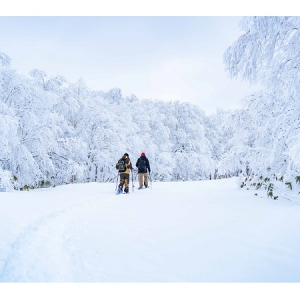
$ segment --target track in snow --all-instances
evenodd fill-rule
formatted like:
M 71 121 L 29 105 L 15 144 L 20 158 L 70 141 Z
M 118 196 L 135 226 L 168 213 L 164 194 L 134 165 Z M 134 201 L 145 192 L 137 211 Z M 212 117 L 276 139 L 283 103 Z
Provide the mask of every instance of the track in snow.
M 299 281 L 300 256 L 299 207 L 254 196 L 254 192 L 238 189 L 234 178 L 230 180 L 168 183 L 153 183 L 153 189 L 137 190 L 127 195 L 114 195 L 115 184 L 99 184 L 95 183 L 61 186 L 54 189 L 46 189 L 27 192 L 1 193 L 0 227 L 7 229 L 0 232 L 0 282 L 295 282 Z

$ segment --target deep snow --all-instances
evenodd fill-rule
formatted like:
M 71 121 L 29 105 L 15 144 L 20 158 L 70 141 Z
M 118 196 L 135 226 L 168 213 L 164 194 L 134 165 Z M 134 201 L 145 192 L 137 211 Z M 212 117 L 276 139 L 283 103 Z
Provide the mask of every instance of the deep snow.
M 128 195 L 115 195 L 115 183 L 90 183 L 61 186 L 54 188 L 34 190 L 26 192 L 0 193 L 0 282 L 300 282 L 300 208 L 297 203 L 284 200 L 276 201 L 266 198 L 263 192 L 256 197 L 253 191 L 239 190 L 236 178 L 212 181 L 182 182 L 153 182 L 153 189 L 131 191 Z

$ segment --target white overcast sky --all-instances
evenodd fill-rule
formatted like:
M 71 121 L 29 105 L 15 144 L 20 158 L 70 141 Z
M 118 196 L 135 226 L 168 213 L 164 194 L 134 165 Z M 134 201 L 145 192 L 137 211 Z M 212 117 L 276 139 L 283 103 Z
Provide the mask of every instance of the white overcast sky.
M 240 17 L 236 16 L 229 17 L 221 16 L 203 16 L 193 17 L 183 12 L 183 16 L 148 16 L 141 12 L 130 13 L 130 10 L 125 11 L 125 16 L 104 16 L 80 16 L 80 6 L 74 15 L 66 16 L 66 10 L 62 10 L 62 16 L 56 16 L 55 11 L 48 16 L 41 11 L 37 10 L 33 13 L 21 11 L 14 14 L 9 13 L 0 17 L 0 51 L 10 56 L 12 60 L 12 65 L 18 72 L 26 74 L 33 69 L 40 69 L 50 76 L 59 74 L 65 76 L 68 82 L 74 82 L 81 77 L 90 88 L 105 91 L 117 87 L 121 88 L 123 96 L 135 95 L 140 98 L 187 101 L 197 105 L 208 113 L 214 112 L 216 108 L 231 109 L 240 107 L 240 99 L 259 89 L 239 80 L 231 80 L 224 70 L 223 55 L 226 49 L 243 33 L 238 26 Z M 107 15 L 113 15 L 110 11 Z

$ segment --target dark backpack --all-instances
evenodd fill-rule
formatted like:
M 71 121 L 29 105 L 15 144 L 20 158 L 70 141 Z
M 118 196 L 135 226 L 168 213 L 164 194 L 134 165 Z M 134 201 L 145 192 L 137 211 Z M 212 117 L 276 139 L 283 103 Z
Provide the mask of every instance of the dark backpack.
M 125 172 L 126 170 L 126 165 L 124 160 L 122 159 L 120 159 L 117 164 L 117 168 L 119 171 L 120 172 Z
M 146 160 L 142 159 L 140 159 L 138 166 L 139 171 L 144 172 L 142 173 L 147 173 L 147 164 Z

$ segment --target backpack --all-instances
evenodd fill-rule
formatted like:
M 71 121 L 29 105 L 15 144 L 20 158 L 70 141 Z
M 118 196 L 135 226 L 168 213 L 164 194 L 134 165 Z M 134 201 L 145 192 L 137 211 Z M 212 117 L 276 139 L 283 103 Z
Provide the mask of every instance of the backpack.
M 127 168 L 124 160 L 122 159 L 120 159 L 117 164 L 117 168 L 119 171 L 120 172 L 125 172 Z
M 146 160 L 142 159 L 140 159 L 138 166 L 138 168 L 141 172 L 146 173 L 147 173 L 147 164 Z

